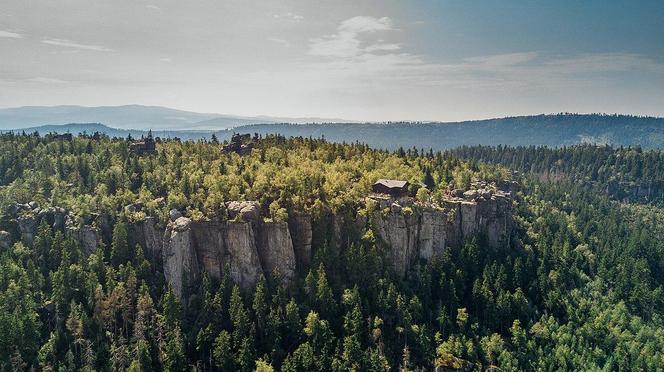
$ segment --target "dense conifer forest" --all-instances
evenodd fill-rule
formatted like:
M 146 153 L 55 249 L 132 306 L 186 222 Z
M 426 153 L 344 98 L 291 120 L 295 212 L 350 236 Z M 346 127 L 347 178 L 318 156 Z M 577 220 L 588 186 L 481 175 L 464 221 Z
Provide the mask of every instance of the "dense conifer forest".
M 51 136 L 3 134 L 0 140 L 0 365 L 3 370 L 130 371 L 284 371 L 489 370 L 659 370 L 664 363 L 664 214 L 660 194 L 630 194 L 629 185 L 662 185 L 664 156 L 661 152 L 627 148 L 583 146 L 554 149 L 543 148 L 467 147 L 444 153 L 415 149 L 391 151 L 375 150 L 364 144 L 337 144 L 318 139 L 272 135 L 254 139 L 255 146 L 247 156 L 224 151 L 218 140 L 158 141 L 155 153 L 139 155 L 130 150 L 131 140 L 97 135 L 63 139 Z M 277 274 L 261 276 L 252 288 L 240 288 L 226 271 L 219 279 L 203 274 L 199 283 L 180 298 L 165 281 L 163 262 L 150 256 L 142 245 L 131 245 L 130 225 L 148 216 L 166 217 L 174 208 L 195 222 L 228 220 L 227 201 L 256 200 L 266 220 L 279 222 L 304 212 L 314 217 L 311 263 L 284 286 Z M 404 276 L 394 271 L 388 248 L 370 228 L 350 234 L 334 249 L 334 235 L 324 219 L 331 214 L 368 214 L 367 196 L 377 178 L 408 180 L 411 194 L 421 203 L 440 203 L 454 190 L 465 190 L 478 182 L 499 183 L 508 180 L 519 183 L 511 198 L 515 238 L 493 247 L 481 233 L 409 268 Z M 25 239 L 14 218 L 50 208 L 67 209 L 70 224 L 82 225 L 94 215 L 105 214 L 113 221 L 111 233 L 94 252 L 86 252 L 72 235 L 41 220 L 33 239 Z

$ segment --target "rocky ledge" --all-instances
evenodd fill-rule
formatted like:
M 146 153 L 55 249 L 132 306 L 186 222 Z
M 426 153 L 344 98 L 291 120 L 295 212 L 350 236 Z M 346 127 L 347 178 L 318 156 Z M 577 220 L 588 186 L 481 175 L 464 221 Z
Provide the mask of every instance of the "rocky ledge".
M 351 239 L 347 236 L 346 227 L 358 230 L 371 229 L 387 250 L 396 271 L 403 276 L 421 260 L 428 260 L 449 247 L 460 246 L 467 238 L 483 233 L 488 244 L 494 247 L 510 241 L 512 233 L 511 206 L 515 183 L 509 183 L 509 192 L 496 185 L 478 184 L 471 191 L 450 190 L 441 203 L 417 202 L 408 197 L 394 198 L 383 195 L 371 195 L 366 200 L 367 214 L 354 213 L 329 216 L 316 221 L 309 215 L 290 215 L 288 222 L 272 222 L 263 218 L 259 204 L 251 201 L 239 201 L 227 203 L 228 221 L 192 221 L 177 210 L 170 210 L 165 219 L 149 216 L 128 224 L 130 245 L 141 245 L 149 258 L 162 264 L 165 279 L 179 296 L 185 295 L 191 286 L 196 286 L 204 273 L 214 278 L 221 278 L 225 272 L 243 288 L 251 288 L 261 275 L 274 275 L 287 285 L 298 271 L 308 271 L 312 255 L 312 245 L 316 234 L 328 234 L 333 237 L 328 242 L 337 249 L 344 249 L 343 243 Z M 26 244 L 31 244 L 42 221 L 78 240 L 84 252 L 91 254 L 103 243 L 110 243 L 113 221 L 109 216 L 95 214 L 78 223 L 62 208 L 40 209 L 36 203 L 13 206 L 6 214 L 15 232 L 0 231 L 0 248 L 8 248 L 14 239 L 20 239 Z M 140 210 L 141 205 L 133 205 L 124 209 Z

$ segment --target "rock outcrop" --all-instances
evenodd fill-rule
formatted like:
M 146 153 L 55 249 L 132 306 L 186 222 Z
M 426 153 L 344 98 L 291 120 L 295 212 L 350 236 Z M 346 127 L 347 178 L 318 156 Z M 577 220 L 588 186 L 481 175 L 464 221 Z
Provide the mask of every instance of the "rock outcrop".
M 502 243 L 508 243 L 511 235 L 511 194 L 500 191 L 481 189 L 464 192 L 462 198 L 456 197 L 459 193 L 454 193 L 439 206 L 415 204 L 412 200 L 404 199 L 396 200 L 391 198 L 373 199 L 377 207 L 371 214 L 371 227 L 383 243 L 390 249 L 389 253 L 395 270 L 403 276 L 419 259 L 428 260 L 448 247 L 459 246 L 467 239 L 478 234 L 484 234 L 487 242 L 490 246 L 497 246 Z
M 154 262 L 163 264 L 163 275 L 178 296 L 184 297 L 192 286 L 197 285 L 204 273 L 219 280 L 226 274 L 244 290 L 253 287 L 261 275 L 268 277 L 276 272 L 286 285 L 292 280 L 298 271 L 306 272 L 311 264 L 313 240 L 319 246 L 326 246 L 338 253 L 360 238 L 364 228 L 372 229 L 377 237 L 389 250 L 389 256 L 397 273 L 403 275 L 420 260 L 428 260 L 450 247 L 459 247 L 467 238 L 483 233 L 488 244 L 494 246 L 508 242 L 512 233 L 511 204 L 511 190 L 516 186 L 509 182 L 510 192 L 500 190 L 494 185 L 481 184 L 469 191 L 450 190 L 441 204 L 417 203 L 410 197 L 371 196 L 367 201 L 367 206 L 372 205 L 367 214 L 349 208 L 333 213 L 329 210 L 313 219 L 308 215 L 291 215 L 288 222 L 263 222 L 260 204 L 252 201 L 227 202 L 228 219 L 221 221 L 193 221 L 176 210 L 171 210 L 160 218 L 150 216 L 128 224 L 130 246 L 140 245 L 148 258 Z M 12 234 L 27 244 L 32 244 L 39 224 L 44 221 L 54 228 L 66 232 L 78 240 L 85 254 L 92 254 L 103 242 L 110 243 L 113 218 L 105 214 L 87 216 L 76 224 L 62 208 L 40 209 L 37 203 L 16 205 L 11 208 L 14 234 L 6 233 L 0 237 L 0 246 L 6 249 L 11 243 Z M 134 203 L 125 210 L 140 209 L 141 205 Z
M 99 228 L 89 225 L 81 225 L 83 226 L 69 228 L 67 231 L 79 242 L 81 249 L 85 255 L 89 255 L 95 252 L 99 246 L 102 241 L 101 233 Z
M 189 218 L 181 217 L 167 226 L 164 238 L 165 242 L 163 249 L 163 260 L 164 274 L 174 293 L 178 296 L 182 297 L 184 291 L 188 285 L 196 282 L 199 277 L 199 266 L 194 244 L 191 226 L 192 222 Z
M 226 268 L 232 280 L 244 289 L 252 287 L 263 272 L 256 244 L 256 237 L 251 222 L 202 222 L 192 221 L 185 217 L 181 217 L 169 224 L 164 235 L 162 255 L 165 278 L 177 295 L 182 296 L 188 286 L 196 283 L 200 278 L 203 271 L 215 279 L 221 279 Z
M 5 231 L 0 231 L 0 250 L 6 250 L 10 248 L 12 243 L 11 240 L 11 235 L 9 232 Z
M 128 224 L 128 239 L 131 248 L 138 244 L 143 248 L 145 255 L 151 259 L 160 261 L 162 258 L 162 254 L 164 234 L 164 228 L 156 218 L 151 216 L 149 216 L 144 219 L 133 223 Z
M 225 242 L 229 259 L 230 277 L 243 288 L 248 288 L 254 285 L 263 271 L 258 254 L 255 235 L 251 223 L 247 222 L 227 222 L 226 227 Z
M 312 218 L 308 215 L 298 215 L 290 218 L 288 225 L 293 243 L 293 247 L 296 263 L 296 267 L 301 270 L 307 270 L 311 264 L 312 250 L 312 239 L 313 235 L 312 224 Z
M 296 263 L 294 247 L 287 222 L 274 222 L 272 223 L 264 223 L 258 225 L 258 243 L 257 245 L 261 264 L 264 271 L 268 274 L 274 273 L 281 277 L 284 283 L 288 283 L 295 276 Z

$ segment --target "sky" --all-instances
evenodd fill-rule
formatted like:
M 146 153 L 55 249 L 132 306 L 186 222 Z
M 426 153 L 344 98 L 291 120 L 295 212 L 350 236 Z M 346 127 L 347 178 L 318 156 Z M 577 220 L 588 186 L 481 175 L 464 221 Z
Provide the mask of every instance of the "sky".
M 567 112 L 596 112 L 664 116 L 664 2 L 639 0 L 483 0 L 401 0 L 282 0 L 187 0 L 3 0 L 0 9 L 0 107 L 71 104 L 89 106 L 135 104 L 156 105 L 201 112 L 292 117 L 323 117 L 373 121 L 422 120 L 448 121 L 531 114 Z

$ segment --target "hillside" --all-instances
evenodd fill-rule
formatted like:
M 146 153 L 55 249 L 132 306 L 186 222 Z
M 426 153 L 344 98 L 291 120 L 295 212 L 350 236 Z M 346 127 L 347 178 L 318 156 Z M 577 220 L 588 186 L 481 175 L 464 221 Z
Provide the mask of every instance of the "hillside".
M 464 145 L 533 145 L 564 146 L 585 143 L 633 146 L 639 145 L 645 148 L 664 148 L 664 118 L 640 117 L 620 115 L 601 115 L 562 114 L 514 117 L 476 121 L 445 123 L 400 123 L 378 124 L 346 124 L 342 123 L 328 124 L 294 125 L 283 124 L 269 125 L 254 125 L 235 128 L 239 132 L 278 133 L 288 136 L 319 137 L 324 136 L 328 141 L 343 142 L 362 141 L 373 147 L 391 149 L 412 147 L 437 150 L 448 149 Z
M 351 142 L 360 141 L 373 147 L 393 150 L 401 147 L 440 150 L 449 149 L 465 145 L 544 145 L 553 147 L 566 146 L 584 143 L 597 144 L 609 144 L 617 146 L 640 146 L 644 148 L 664 149 L 664 118 L 640 117 L 621 115 L 599 115 L 562 114 L 515 117 L 451 123 L 379 123 L 263 124 L 241 125 L 231 129 L 217 130 L 196 130 L 196 126 L 187 126 L 185 131 L 181 126 L 174 129 L 167 126 L 154 126 L 153 134 L 166 138 L 196 139 L 209 138 L 213 132 L 220 140 L 229 139 L 233 132 L 246 133 L 276 134 L 327 139 L 334 142 Z M 106 133 L 110 136 L 126 137 L 130 133 L 135 137 L 146 132 L 140 130 L 126 131 L 95 124 L 89 127 L 84 124 L 70 124 L 63 126 L 41 126 L 22 129 L 28 132 L 38 131 L 43 134 L 51 132 L 90 133 L 97 131 Z M 212 119 L 204 126 L 209 126 L 217 119 Z M 125 124 L 122 128 L 134 128 Z
M 212 113 L 201 113 L 156 106 L 130 105 L 123 106 L 106 106 L 94 107 L 72 106 L 29 106 L 13 108 L 0 109 L 0 129 L 20 129 L 36 127 L 46 125 L 62 125 L 72 123 L 102 123 L 110 127 L 121 129 L 151 130 L 217 130 L 252 124 L 286 122 L 294 123 L 339 121 L 341 119 L 309 118 L 295 118 L 262 116 L 254 117 Z
M 269 136 L 239 139 L 251 148 L 244 153 L 211 141 L 159 140 L 154 152 L 137 154 L 124 139 L 3 134 L 0 141 L 0 370 L 54 370 L 357 371 L 414 370 L 658 370 L 664 357 L 664 269 L 663 208 L 646 200 L 617 202 L 603 191 L 611 182 L 661 179 L 664 160 L 661 152 L 584 146 L 552 150 L 544 148 L 512 149 L 465 148 L 454 152 L 379 151 L 362 144 L 340 144 L 314 139 Z M 571 174 L 561 178 L 541 177 L 542 169 Z M 516 173 L 491 162 L 494 158 L 523 171 Z M 390 181 L 373 184 L 380 178 L 409 181 L 409 185 Z

